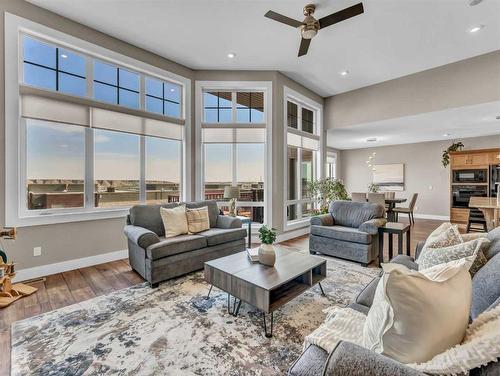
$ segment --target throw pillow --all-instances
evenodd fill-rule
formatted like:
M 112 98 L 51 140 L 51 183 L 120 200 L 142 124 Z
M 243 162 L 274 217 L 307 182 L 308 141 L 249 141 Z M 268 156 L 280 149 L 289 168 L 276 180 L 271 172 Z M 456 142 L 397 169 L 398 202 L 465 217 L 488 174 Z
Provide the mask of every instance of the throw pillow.
M 427 269 L 436 265 L 470 256 L 474 256 L 474 261 L 470 269 L 470 272 L 472 276 L 483 266 L 485 265 L 487 261 L 481 250 L 485 243 L 490 243 L 486 238 L 479 238 L 477 239 L 463 243 L 446 247 L 437 248 L 425 247 L 416 262 L 419 266 L 419 270 Z
M 436 355 L 461 342 L 468 324 L 471 301 L 471 278 L 468 270 L 473 261 L 471 257 L 444 263 L 422 271 L 415 271 L 398 264 L 382 264 L 383 274 L 376 290 L 373 304 L 368 313 L 363 332 L 364 347 L 385 355 L 402 363 L 426 362 Z
M 193 234 L 201 232 L 210 229 L 209 215 L 207 206 L 199 208 L 186 209 L 186 213 L 188 225 L 188 229 L 189 233 L 193 233 Z
M 451 246 L 463 243 L 462 237 L 458 229 L 458 225 L 454 225 L 447 228 L 442 232 L 434 236 L 426 241 L 425 248 L 439 248 Z
M 464 339 L 460 345 L 453 347 L 442 353 L 436 356 L 429 361 L 421 364 L 409 364 L 407 365 L 427 374 L 451 375 L 466 374 L 471 370 L 496 361 L 500 358 L 500 330 L 500 305 L 496 305 L 489 310 L 478 316 L 469 326 L 466 331 Z
M 188 233 L 188 224 L 186 216 L 186 210 L 184 205 L 169 209 L 161 207 L 160 212 L 163 223 L 165 230 L 165 237 L 169 238 Z

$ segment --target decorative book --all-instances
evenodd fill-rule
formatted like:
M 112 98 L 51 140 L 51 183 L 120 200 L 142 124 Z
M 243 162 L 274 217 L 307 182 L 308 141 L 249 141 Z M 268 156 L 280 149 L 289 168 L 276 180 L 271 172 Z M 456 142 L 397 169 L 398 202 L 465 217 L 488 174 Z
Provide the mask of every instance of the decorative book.
M 249 257 L 250 261 L 254 262 L 258 262 L 259 261 L 259 257 L 258 254 L 259 248 L 251 248 L 253 249 L 248 248 L 246 249 L 247 253 L 248 257 Z

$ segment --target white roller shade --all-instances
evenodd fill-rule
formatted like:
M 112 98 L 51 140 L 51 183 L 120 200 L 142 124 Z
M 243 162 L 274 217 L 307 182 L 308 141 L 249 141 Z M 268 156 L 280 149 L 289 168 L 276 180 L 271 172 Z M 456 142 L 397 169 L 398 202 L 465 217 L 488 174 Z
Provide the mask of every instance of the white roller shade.
M 87 106 L 85 106 L 43 97 L 31 95 L 23 95 L 22 98 L 21 108 L 22 117 L 26 118 L 49 121 L 64 123 L 83 126 L 89 126 L 89 110 Z
M 96 128 L 124 132 L 142 135 L 181 140 L 183 135 L 183 129 L 181 125 L 141 117 L 97 108 L 92 108 L 91 113 L 91 127 Z
M 240 128 L 242 129 L 234 128 L 205 128 L 202 130 L 203 134 L 203 142 L 206 143 L 265 143 L 266 139 L 266 128 Z
M 287 135 L 287 144 L 290 146 L 303 148 L 316 151 L 319 150 L 319 139 L 302 136 L 298 134 L 290 132 L 288 132 Z

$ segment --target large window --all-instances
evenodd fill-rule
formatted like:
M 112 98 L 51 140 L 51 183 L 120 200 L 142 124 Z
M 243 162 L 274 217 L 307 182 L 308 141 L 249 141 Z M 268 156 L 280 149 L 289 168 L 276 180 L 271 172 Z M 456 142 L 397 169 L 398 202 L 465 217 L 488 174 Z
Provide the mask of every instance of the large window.
M 285 199 L 286 215 L 286 220 L 285 227 L 294 223 L 299 222 L 308 218 L 314 213 L 314 201 L 309 192 L 308 185 L 319 177 L 320 172 L 318 168 L 320 156 L 320 131 L 318 125 L 318 113 L 320 110 L 294 97 L 288 96 L 286 102 L 286 141 L 287 145 L 286 162 L 286 183 L 287 194 Z
M 337 177 L 336 171 L 337 169 L 337 153 L 332 151 L 327 151 L 326 156 L 326 176 L 327 178 L 336 179 Z
M 207 90 L 202 92 L 202 141 L 204 170 L 203 175 L 203 194 L 206 199 L 214 199 L 218 201 L 221 209 L 227 212 L 228 208 L 227 203 L 228 199 L 224 197 L 224 188 L 228 186 L 239 186 L 239 196 L 237 200 L 237 214 L 249 218 L 254 222 L 260 223 L 264 222 L 265 159 L 266 151 L 265 137 L 266 129 L 265 108 L 264 101 L 265 95 L 263 91 L 239 90 Z
M 17 41 L 16 49 L 9 43 L 9 56 L 18 56 L 21 60 L 21 69 L 10 69 L 5 85 L 18 85 L 10 99 L 6 116 L 10 119 L 7 133 L 6 162 L 11 168 L 7 173 L 8 187 L 7 192 L 13 201 L 6 206 L 6 220 L 11 225 L 26 225 L 123 216 L 125 208 L 138 203 L 158 203 L 177 202 L 181 200 L 184 162 L 184 150 L 183 90 L 191 85 L 188 80 L 77 39 L 50 31 L 50 38 L 64 40 L 64 47 L 18 31 L 31 29 L 25 26 L 21 28 L 22 21 L 11 19 L 6 26 L 6 39 Z M 161 104 L 160 110 L 147 101 L 156 100 Z M 30 23 L 37 35 L 43 33 Z M 176 77 L 178 82 L 168 81 L 169 76 Z M 122 66 L 118 63 L 121 59 L 127 63 Z

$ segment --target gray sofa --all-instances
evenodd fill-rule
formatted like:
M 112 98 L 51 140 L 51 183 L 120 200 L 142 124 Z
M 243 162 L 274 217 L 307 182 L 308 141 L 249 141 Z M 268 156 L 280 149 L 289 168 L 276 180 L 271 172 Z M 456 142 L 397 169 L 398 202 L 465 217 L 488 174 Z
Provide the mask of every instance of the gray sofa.
M 128 240 L 129 260 L 131 267 L 150 283 L 153 287 L 157 287 L 160 282 L 194 271 L 202 269 L 205 261 L 225 256 L 245 250 L 245 244 L 246 230 L 242 228 L 241 220 L 234 217 L 220 215 L 216 201 L 201 201 L 190 203 L 171 203 L 163 205 L 137 205 L 131 208 L 127 220 L 124 232 Z M 187 208 L 195 208 L 207 206 L 209 213 L 210 229 L 197 234 L 182 235 L 171 238 L 165 238 L 164 227 L 160 213 L 160 207 L 172 208 L 182 204 L 185 204 Z
M 307 347 L 300 357 L 289 369 L 288 376 L 424 376 L 424 374 L 417 371 L 389 358 L 348 342 L 340 342 L 331 354 L 318 347 L 311 345 Z M 500 304 L 500 280 L 498 276 L 500 272 L 500 227 L 487 234 L 491 242 L 488 250 L 484 252 L 489 262 L 479 270 L 472 279 L 473 289 L 471 315 L 472 319 L 481 313 Z M 378 277 L 369 283 L 358 296 L 355 302 L 348 306 L 360 312 L 367 314 L 373 301 L 376 287 L 380 278 Z M 497 361 L 471 371 L 470 376 L 500 376 L 500 363 Z M 403 264 L 412 269 L 418 270 L 418 266 L 410 256 L 398 255 L 391 262 Z M 417 258 L 424 243 L 420 242 L 417 246 L 416 254 Z
M 385 210 L 383 206 L 378 204 L 366 203 L 339 200 L 331 203 L 329 209 L 329 213 L 311 218 L 310 240 L 309 245 L 311 254 L 319 253 L 362 263 L 365 266 L 378 257 L 378 228 L 387 222 L 384 216 Z

